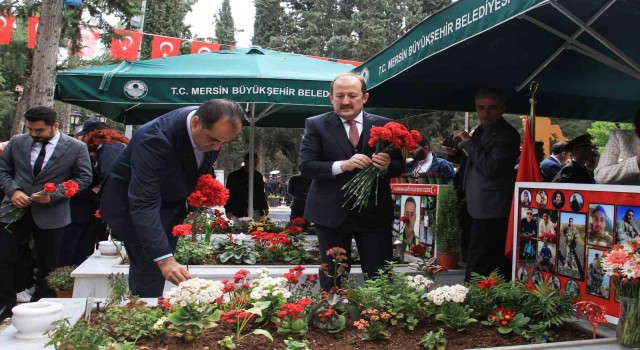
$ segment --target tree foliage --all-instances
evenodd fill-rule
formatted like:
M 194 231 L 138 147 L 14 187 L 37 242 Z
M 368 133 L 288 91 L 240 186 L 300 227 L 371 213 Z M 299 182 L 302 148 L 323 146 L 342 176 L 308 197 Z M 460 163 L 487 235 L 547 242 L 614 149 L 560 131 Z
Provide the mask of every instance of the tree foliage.
M 590 127 L 587 129 L 587 133 L 592 136 L 592 143 L 598 147 L 598 150 L 601 154 L 609 138 L 611 131 L 620 129 L 623 130 L 634 130 L 635 128 L 633 124 L 629 123 L 618 123 L 599 121 L 597 121 L 592 123 Z
M 191 38 L 191 33 L 190 26 L 183 23 L 186 16 L 191 10 L 191 6 L 196 3 L 196 0 L 147 0 L 147 7 L 144 22 L 144 32 L 171 37 L 184 38 Z M 148 59 L 151 57 L 152 43 L 153 36 L 144 35 L 142 45 L 141 59 Z M 188 54 L 190 48 L 186 41 L 181 41 L 181 54 Z
M 229 0 L 223 0 L 221 7 L 217 15 L 214 15 L 215 31 L 216 38 L 217 42 L 227 45 L 236 45 L 235 32 L 235 27 L 231 11 L 231 8 Z

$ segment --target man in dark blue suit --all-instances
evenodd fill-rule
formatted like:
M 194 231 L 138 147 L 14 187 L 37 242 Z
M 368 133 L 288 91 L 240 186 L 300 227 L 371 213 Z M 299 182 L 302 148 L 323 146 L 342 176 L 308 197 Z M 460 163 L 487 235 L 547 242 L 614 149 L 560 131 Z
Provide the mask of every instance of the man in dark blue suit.
M 350 256 L 352 238 L 355 238 L 361 260 L 362 272 L 372 278 L 386 261 L 392 259 L 392 236 L 391 232 L 393 213 L 389 179 L 401 173 L 404 167 L 404 162 L 400 154 L 373 153 L 374 149 L 368 146 L 371 127 L 384 125 L 392 120 L 364 112 L 363 107 L 368 98 L 365 81 L 358 75 L 348 73 L 337 76 L 331 84 L 329 96 L 335 111 L 312 117 L 306 120 L 304 137 L 301 142 L 299 167 L 303 176 L 312 180 L 308 194 L 304 214 L 305 219 L 316 224 L 316 230 L 320 246 L 322 263 L 328 263 L 332 272 L 334 267 L 326 253 L 331 247 L 340 247 L 346 250 L 348 258 Z M 341 188 L 361 170 L 373 162 L 374 166 L 383 172 L 378 182 L 377 205 L 372 197 L 367 206 L 360 211 L 356 209 L 350 209 L 351 203 L 344 206 L 345 195 Z M 332 281 L 320 271 L 320 286 L 327 291 L 332 287 Z
M 187 214 L 186 199 L 195 188 L 198 176 L 207 173 L 213 173 L 213 165 L 222 146 L 235 138 L 240 132 L 244 113 L 240 105 L 230 100 L 212 99 L 199 107 L 187 107 L 174 110 L 143 125 L 134 135 L 124 151 L 111 167 L 102 187 L 101 214 L 105 221 L 112 229 L 113 236 L 123 241 L 130 261 L 129 286 L 133 293 L 142 297 L 159 297 L 163 291 L 165 279 L 176 284 L 191 278 L 190 273 L 173 258 L 177 240 L 172 234 L 173 226 L 182 223 Z
M 567 152 L 565 148 L 567 143 L 565 142 L 558 142 L 553 145 L 552 151 L 552 155 L 547 158 L 540 163 L 540 168 L 543 181 L 547 182 L 551 182 L 562 168 L 565 164 L 568 158 Z

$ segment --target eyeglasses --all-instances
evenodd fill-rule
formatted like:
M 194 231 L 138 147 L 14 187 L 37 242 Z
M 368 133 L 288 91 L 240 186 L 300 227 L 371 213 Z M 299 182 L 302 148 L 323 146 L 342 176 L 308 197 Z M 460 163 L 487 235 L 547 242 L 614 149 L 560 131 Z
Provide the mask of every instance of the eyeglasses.
M 532 213 L 528 212 L 527 215 L 532 215 Z

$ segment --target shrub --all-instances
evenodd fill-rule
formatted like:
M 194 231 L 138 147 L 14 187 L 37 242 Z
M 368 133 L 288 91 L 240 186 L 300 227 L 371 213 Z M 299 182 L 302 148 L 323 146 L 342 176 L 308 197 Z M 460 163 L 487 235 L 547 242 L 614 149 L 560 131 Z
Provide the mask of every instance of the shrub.
M 49 274 L 46 278 L 47 283 L 51 288 L 55 288 L 62 291 L 72 291 L 74 284 L 74 279 L 70 274 L 75 270 L 76 266 L 64 266 L 56 269 L 49 273 Z

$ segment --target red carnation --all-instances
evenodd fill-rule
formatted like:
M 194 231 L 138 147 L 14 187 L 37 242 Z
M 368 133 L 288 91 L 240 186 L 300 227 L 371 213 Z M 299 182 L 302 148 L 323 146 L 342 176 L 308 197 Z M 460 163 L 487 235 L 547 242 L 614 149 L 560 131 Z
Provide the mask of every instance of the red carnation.
M 192 225 L 188 224 L 183 224 L 181 225 L 175 225 L 173 228 L 172 232 L 173 236 L 177 237 L 186 236 L 190 236 L 192 233 Z
M 44 187 L 43 191 L 47 193 L 55 193 L 57 190 L 57 186 L 53 183 L 46 183 L 44 186 Z
M 100 213 L 100 209 L 97 209 L 94 215 L 95 217 L 99 219 L 102 218 Z
M 410 219 L 408 216 L 403 216 L 399 218 L 399 221 L 403 222 L 407 222 L 411 220 Z
M 412 256 L 419 257 L 424 257 L 427 251 L 427 247 L 421 244 L 419 244 L 417 245 L 411 246 L 409 252 Z
M 63 182 L 62 185 L 65 190 L 65 196 L 69 198 L 73 197 L 77 192 L 79 188 L 79 186 L 76 182 L 72 180 L 70 180 Z

